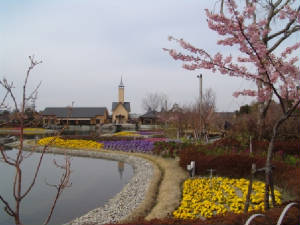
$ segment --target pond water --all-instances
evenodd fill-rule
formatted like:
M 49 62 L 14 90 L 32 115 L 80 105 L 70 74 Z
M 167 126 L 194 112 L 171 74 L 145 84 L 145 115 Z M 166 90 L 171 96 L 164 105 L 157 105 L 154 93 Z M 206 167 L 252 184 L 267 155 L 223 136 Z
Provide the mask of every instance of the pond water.
M 57 204 L 52 218 L 49 224 L 54 225 L 62 224 L 70 221 L 84 214 L 93 209 L 104 205 L 108 200 L 116 195 L 129 181 L 133 174 L 133 168 L 129 165 L 122 162 L 100 159 L 96 159 L 80 157 L 71 157 L 71 180 L 72 186 L 64 190 Z M 64 155 L 45 154 L 39 176 L 35 185 L 30 194 L 23 200 L 22 204 L 21 217 L 24 224 L 36 225 L 41 224 L 49 213 L 50 207 L 55 195 L 55 189 L 46 184 L 54 184 L 58 183 L 62 170 L 57 168 L 53 163 L 54 158 L 59 163 L 64 161 Z M 14 174 L 14 168 L 0 161 L 0 193 L 7 201 L 12 202 L 12 185 Z M 25 159 L 22 166 L 23 174 L 23 188 L 27 187 L 32 178 L 32 174 L 37 163 L 40 153 L 33 153 L 30 157 Z M 12 218 L 5 213 L 3 209 L 3 203 L 0 201 L 0 225 L 14 224 Z M 17 150 L 10 150 L 6 152 L 10 156 L 16 155 Z

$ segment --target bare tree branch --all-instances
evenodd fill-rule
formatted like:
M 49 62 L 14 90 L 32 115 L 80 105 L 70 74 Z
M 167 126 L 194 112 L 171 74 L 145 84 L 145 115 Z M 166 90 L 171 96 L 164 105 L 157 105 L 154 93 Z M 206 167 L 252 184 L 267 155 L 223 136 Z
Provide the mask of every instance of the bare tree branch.
M 0 150 L 2 157 L 3 161 L 8 164 L 12 166 L 15 166 L 15 162 L 10 159 L 6 154 L 6 153 L 1 145 Z
M 13 217 L 14 215 L 15 217 L 15 213 L 12 209 L 7 201 L 0 195 L 0 199 L 5 206 L 5 210 L 9 215 Z
M 270 53 L 274 51 L 278 46 L 292 34 L 300 30 L 300 26 L 298 25 L 296 26 L 294 26 L 291 30 L 283 31 L 284 35 L 285 36 L 282 36 L 279 40 L 278 39 L 270 49 L 269 47 L 268 53 Z
M 70 160 L 68 156 L 66 154 L 65 157 L 65 164 L 63 165 L 59 165 L 54 159 L 54 164 L 59 168 L 64 170 L 64 172 L 61 177 L 59 185 L 49 185 L 56 188 L 57 190 L 57 192 L 51 207 L 49 214 L 44 223 L 44 225 L 48 224 L 51 218 L 58 199 L 59 197 L 62 193 L 64 189 L 71 186 L 70 179 L 71 170 L 70 169 Z
M 0 85 L 6 90 L 6 94 L 1 104 L 2 106 L 9 95 L 12 100 L 15 108 L 15 115 L 18 120 L 20 124 L 20 131 L 19 136 L 20 142 L 16 158 L 11 158 L 7 155 L 2 146 L 0 146 L 0 151 L 2 156 L 1 160 L 11 166 L 14 166 L 16 171 L 13 179 L 13 183 L 12 187 L 15 206 L 14 205 L 15 210 L 12 210 L 12 206 L 0 195 L 0 200 L 4 203 L 5 207 L 5 212 L 9 215 L 13 217 L 16 225 L 22 225 L 20 217 L 20 208 L 22 200 L 27 196 L 36 182 L 40 169 L 46 149 L 54 142 L 56 138 L 54 138 L 45 146 L 43 148 L 36 167 L 33 176 L 32 181 L 23 193 L 22 186 L 22 173 L 21 164 L 24 158 L 28 157 L 33 153 L 25 154 L 23 152 L 24 132 L 25 118 L 26 120 L 25 109 L 26 102 L 33 98 L 41 84 L 41 81 L 27 98 L 26 91 L 27 85 L 30 74 L 34 67 L 43 62 L 39 61 L 35 61 L 34 56 L 29 56 L 30 61 L 30 65 L 27 70 L 23 86 L 23 93 L 22 97 L 21 108 L 19 109 L 16 99 L 12 90 L 14 88 L 12 83 L 10 84 L 5 78 L 0 81 Z M 60 182 L 57 186 L 57 193 L 53 204 L 50 211 L 49 215 L 46 219 L 45 224 L 48 223 L 52 215 L 57 200 L 61 194 L 64 188 L 68 187 L 69 183 L 70 173 L 70 162 L 69 157 L 65 157 L 65 166 L 56 164 L 54 164 L 65 171 L 60 179 Z M 65 127 L 57 134 L 61 135 Z
M 8 98 L 9 92 L 7 89 L 5 96 L 3 98 L 2 102 L 0 104 L 0 108 L 5 108 L 5 103 L 7 96 Z M 0 80 L 0 82 L 1 82 L 1 81 Z

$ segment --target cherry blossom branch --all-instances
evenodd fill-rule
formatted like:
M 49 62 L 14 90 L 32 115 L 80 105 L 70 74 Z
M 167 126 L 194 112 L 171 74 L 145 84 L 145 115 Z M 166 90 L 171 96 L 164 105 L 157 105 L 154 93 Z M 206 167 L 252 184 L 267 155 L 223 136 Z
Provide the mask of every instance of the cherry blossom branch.
M 239 25 L 240 31 L 242 35 L 252 49 L 260 63 L 262 67 L 266 68 L 266 66 L 260 55 L 258 53 L 256 49 L 253 45 L 252 43 L 244 32 L 241 22 L 237 16 L 237 13 L 231 2 L 230 1 L 231 10 L 234 12 L 235 18 Z M 268 81 L 270 87 L 278 98 L 280 102 L 281 107 L 284 113 L 285 113 L 285 108 L 283 100 L 277 90 L 273 84 L 272 86 L 272 84 L 268 70 L 265 70 L 265 76 L 267 77 Z M 270 61 L 271 59 L 271 61 L 274 66 L 276 70 L 276 71 L 280 73 L 282 77 L 284 77 L 274 64 L 272 60 L 269 56 L 269 54 L 266 54 L 266 55 Z
M 283 8 L 284 10 L 284 6 L 285 8 L 291 1 L 292 0 L 287 0 L 283 5 L 276 10 L 274 10 L 274 15 L 277 15 Z M 274 8 L 276 8 L 281 4 L 282 0 L 279 0 L 275 3 Z
M 270 53 L 274 51 L 278 46 L 292 34 L 300 30 L 300 26 L 298 25 L 294 27 L 290 30 L 283 31 L 284 35 L 283 37 L 282 37 L 275 43 L 274 44 L 268 51 L 268 53 Z

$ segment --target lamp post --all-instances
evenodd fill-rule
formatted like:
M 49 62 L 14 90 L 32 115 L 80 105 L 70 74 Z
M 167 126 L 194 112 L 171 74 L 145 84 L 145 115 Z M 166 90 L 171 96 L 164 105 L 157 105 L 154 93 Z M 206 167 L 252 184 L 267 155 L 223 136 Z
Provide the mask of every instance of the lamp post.
M 202 74 L 198 75 L 197 74 L 197 78 L 199 78 L 199 106 L 200 122 L 200 136 L 201 138 L 201 133 L 202 131 L 201 126 L 202 122 L 201 124 L 202 116 L 201 118 L 202 108 Z
M 197 78 L 199 78 L 199 95 L 200 107 L 202 104 L 202 74 L 198 75 L 197 74 Z

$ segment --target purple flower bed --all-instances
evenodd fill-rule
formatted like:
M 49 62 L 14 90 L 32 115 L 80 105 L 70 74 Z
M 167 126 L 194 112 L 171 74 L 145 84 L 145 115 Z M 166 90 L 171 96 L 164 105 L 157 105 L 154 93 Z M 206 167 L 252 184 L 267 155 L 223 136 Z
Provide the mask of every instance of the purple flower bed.
M 102 141 L 101 143 L 105 144 L 104 145 L 104 149 L 115 150 L 123 151 L 128 152 L 133 152 L 148 153 L 152 153 L 152 151 L 154 147 L 154 143 L 153 141 L 141 140 L 121 140 L 119 141 Z

